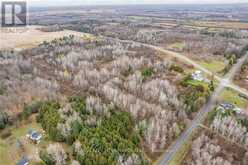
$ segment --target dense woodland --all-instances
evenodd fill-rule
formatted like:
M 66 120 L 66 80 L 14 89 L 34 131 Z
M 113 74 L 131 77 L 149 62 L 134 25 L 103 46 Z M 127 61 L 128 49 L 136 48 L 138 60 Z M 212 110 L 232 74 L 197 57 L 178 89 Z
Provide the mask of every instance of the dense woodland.
M 150 159 L 154 159 L 168 147 L 181 133 L 193 118 L 195 114 L 206 101 L 214 89 L 213 82 L 194 82 L 190 75 L 181 68 L 180 64 L 162 59 L 152 50 L 139 44 L 117 41 L 113 39 L 99 38 L 84 40 L 74 36 L 58 38 L 50 42 L 44 42 L 37 47 L 19 52 L 11 51 L 2 51 L 0 56 L 1 60 L 1 78 L 0 98 L 1 106 L 0 127 L 2 128 L 28 118 L 32 114 L 38 114 L 37 119 L 52 141 L 71 145 L 74 153 L 70 155 L 61 148 L 59 143 L 55 143 L 40 152 L 41 159 L 48 164 L 64 164 L 69 161 L 82 164 L 91 164 L 96 160 L 104 164 L 146 164 L 150 161 L 143 154 L 148 154 Z M 221 118 L 217 115 L 214 119 L 211 128 L 221 134 L 231 136 L 232 140 L 240 144 L 246 144 L 246 129 L 240 126 L 231 118 Z M 231 121 L 237 130 L 228 133 L 223 130 L 229 130 Z M 241 131 L 238 135 L 237 131 Z
M 81 164 L 91 165 L 95 164 L 142 165 L 150 164 L 160 156 L 181 134 L 188 127 L 198 111 L 208 100 L 215 88 L 214 80 L 210 78 L 206 81 L 197 81 L 192 78 L 191 74 L 194 68 L 171 58 L 164 57 L 160 53 L 139 43 L 144 43 L 154 45 L 177 52 L 196 60 L 222 59 L 226 67 L 221 71 L 224 75 L 248 50 L 248 34 L 247 30 L 223 28 L 197 27 L 180 20 L 184 18 L 196 19 L 184 13 L 176 13 L 176 19 L 165 19 L 155 13 L 152 18 L 142 15 L 143 9 L 139 11 L 141 17 L 128 15 L 123 8 L 109 17 L 112 10 L 103 14 L 90 10 L 89 15 L 85 14 L 71 13 L 67 18 L 63 14 L 53 15 L 44 15 L 45 20 L 39 20 L 39 14 L 35 13 L 31 19 L 32 24 L 49 25 L 38 29 L 43 32 L 57 32 L 65 29 L 94 34 L 86 39 L 71 35 L 49 41 L 45 41 L 38 46 L 20 51 L 8 50 L 0 50 L 0 131 L 5 130 L 13 126 L 17 127 L 22 122 L 34 117 L 45 132 L 49 144 L 39 150 L 39 157 L 43 163 L 50 165 Z M 199 132 L 193 138 L 191 147 L 185 155 L 183 164 L 206 165 L 213 165 L 217 164 L 230 165 L 235 164 L 246 165 L 248 161 L 248 120 L 247 116 L 234 113 L 220 113 L 215 109 L 209 116 L 207 123 L 208 129 Z M 248 75 L 247 62 L 242 67 L 241 74 L 236 76 L 236 81 L 245 80 Z M 198 16 L 212 20 L 209 16 L 202 14 Z M 221 21 L 230 19 L 224 13 Z M 219 20 L 220 16 L 212 16 L 214 20 Z M 241 16 L 246 16 L 247 12 L 243 12 Z M 166 12 L 168 17 L 172 14 Z M 240 16 L 235 14 L 235 18 Z
M 73 159 L 81 164 L 119 164 L 123 165 L 128 164 L 146 164 L 148 163 L 144 158 L 141 150 L 139 149 L 140 145 L 140 136 L 138 130 L 134 127 L 134 123 L 128 113 L 119 111 L 112 105 L 103 104 L 100 98 L 90 96 L 85 99 L 78 97 L 72 97 L 62 107 L 59 103 L 53 102 L 45 102 L 41 107 L 37 119 L 49 135 L 52 140 L 59 142 L 64 142 L 72 146 L 73 151 L 72 155 Z M 56 146 L 50 145 L 47 149 L 40 152 L 41 159 L 48 164 L 64 164 L 68 161 L 67 157 L 62 148 L 60 149 Z M 58 150 L 61 154 L 57 154 Z M 54 154 L 53 150 L 56 151 Z
M 74 154 L 73 158 L 83 164 L 88 161 L 92 161 L 97 158 L 101 162 L 118 162 L 122 164 L 134 161 L 144 164 L 148 161 L 141 154 L 145 151 L 152 159 L 160 153 L 178 137 L 188 122 L 190 113 L 186 113 L 184 104 L 180 100 L 184 98 L 179 95 L 180 90 L 188 90 L 192 87 L 179 86 L 173 85 L 173 79 L 183 79 L 185 75 L 175 71 L 175 66 L 172 61 L 165 61 L 155 56 L 152 50 L 143 51 L 141 46 L 136 44 L 103 39 L 91 41 L 86 41 L 74 36 L 70 36 L 43 43 L 38 47 L 20 52 L 6 51 L 1 52 L 1 66 L 5 69 L 1 70 L 2 78 L 1 81 L 2 91 L 0 99 L 2 112 L 0 125 L 2 128 L 28 118 L 30 115 L 39 113 L 37 119 L 52 140 L 69 144 L 76 144 L 79 151 L 78 142 L 91 152 L 80 155 Z M 55 157 L 51 158 L 48 152 L 52 147 L 40 153 L 43 161 L 54 162 Z M 89 136 L 96 140 L 96 148 L 92 148 Z M 81 97 L 69 100 L 68 104 L 64 103 L 67 98 L 76 95 Z M 105 140 L 110 138 L 115 139 L 119 145 Z M 78 131 L 74 136 L 72 131 Z M 69 160 L 63 156 L 64 161 Z M 97 151 L 102 154 L 96 155 Z M 106 150 L 110 146 L 111 150 Z

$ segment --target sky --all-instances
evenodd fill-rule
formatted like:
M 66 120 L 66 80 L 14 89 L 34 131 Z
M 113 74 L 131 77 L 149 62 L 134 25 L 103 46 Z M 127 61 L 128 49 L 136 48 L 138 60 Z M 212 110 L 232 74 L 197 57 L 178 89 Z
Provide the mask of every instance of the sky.
M 58 6 L 85 5 L 113 5 L 132 4 L 220 4 L 239 3 L 248 3 L 248 0 L 25 0 L 28 1 L 30 6 Z M 4 1 L 2 0 L 0 0 L 0 1 Z

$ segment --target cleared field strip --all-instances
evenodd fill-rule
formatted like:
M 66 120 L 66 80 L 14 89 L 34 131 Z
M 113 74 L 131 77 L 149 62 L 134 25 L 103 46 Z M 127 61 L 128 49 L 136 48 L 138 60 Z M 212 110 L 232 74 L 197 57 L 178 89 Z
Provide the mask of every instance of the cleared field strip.
M 79 32 L 67 30 L 60 31 L 54 32 L 43 32 L 37 29 L 40 27 L 34 26 L 31 27 L 27 27 L 27 29 L 22 31 L 22 30 L 15 32 L 7 32 L 7 30 L 3 28 L 0 28 L 0 49 L 21 49 L 30 48 L 34 47 L 38 45 L 44 41 L 50 41 L 56 38 L 60 38 L 66 36 L 73 35 L 83 37 L 87 35 L 89 36 L 89 34 L 86 34 Z

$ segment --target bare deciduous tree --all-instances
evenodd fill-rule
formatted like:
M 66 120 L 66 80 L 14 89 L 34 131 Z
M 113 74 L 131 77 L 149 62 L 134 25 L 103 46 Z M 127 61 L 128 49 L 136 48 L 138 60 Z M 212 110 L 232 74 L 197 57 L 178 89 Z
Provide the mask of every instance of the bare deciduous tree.
M 63 148 L 60 144 L 56 143 L 57 144 L 50 144 L 47 148 L 47 153 L 52 156 L 53 160 L 54 159 L 56 163 L 56 165 L 65 165 L 66 163 L 67 155 Z

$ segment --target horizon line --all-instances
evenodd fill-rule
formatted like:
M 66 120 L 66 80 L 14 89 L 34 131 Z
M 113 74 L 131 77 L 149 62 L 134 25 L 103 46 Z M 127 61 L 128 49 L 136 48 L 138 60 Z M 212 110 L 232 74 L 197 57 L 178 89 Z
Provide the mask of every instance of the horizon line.
M 248 2 L 235 2 L 233 3 L 173 3 L 159 3 L 161 4 L 155 3 L 149 3 L 141 4 L 143 3 L 131 4 L 133 3 L 127 4 L 75 4 L 69 5 L 65 4 L 61 5 L 52 5 L 54 4 L 48 5 L 43 5 L 29 4 L 29 7 L 82 7 L 87 6 L 85 7 L 94 6 L 138 6 L 155 5 L 167 5 L 169 6 L 176 5 L 174 6 L 179 5 L 177 6 L 184 5 L 189 5 L 187 6 L 194 5 L 241 5 L 243 4 L 248 5 Z

